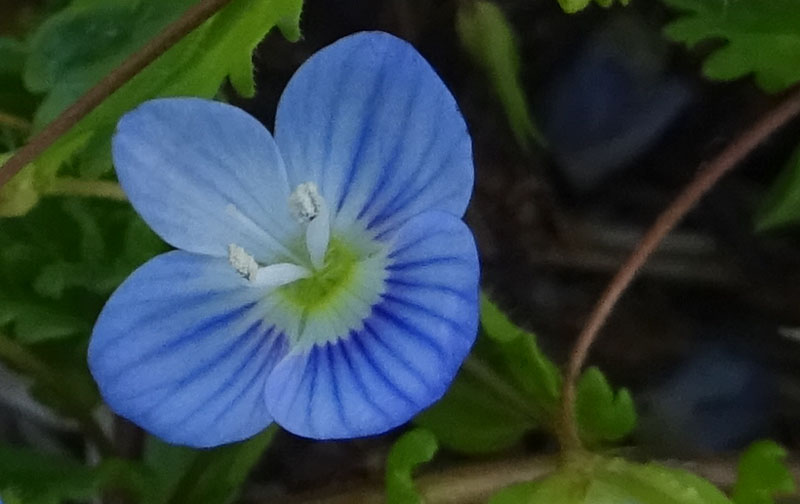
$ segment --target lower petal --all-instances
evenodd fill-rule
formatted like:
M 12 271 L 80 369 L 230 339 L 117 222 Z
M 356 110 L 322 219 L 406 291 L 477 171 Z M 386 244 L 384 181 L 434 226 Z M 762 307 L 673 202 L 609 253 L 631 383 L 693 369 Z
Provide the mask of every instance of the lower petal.
M 443 395 L 472 346 L 477 332 L 479 267 L 476 249 L 471 233 L 461 220 L 445 212 L 428 212 L 408 220 L 395 236 L 389 253 L 385 289 L 361 325 L 335 340 L 297 349 L 283 358 L 270 375 L 266 384 L 266 398 L 270 413 L 281 426 L 299 435 L 321 439 L 358 437 L 378 434 L 404 423 Z
M 105 306 L 95 327 L 89 349 L 89 366 L 105 400 L 114 411 L 168 442 L 196 447 L 209 447 L 245 439 L 264 429 L 272 420 L 264 404 L 263 393 L 265 382 L 275 363 L 286 351 L 285 337 L 263 319 L 263 290 L 252 287 L 223 259 L 175 251 L 157 257 L 140 268 L 120 286 Z

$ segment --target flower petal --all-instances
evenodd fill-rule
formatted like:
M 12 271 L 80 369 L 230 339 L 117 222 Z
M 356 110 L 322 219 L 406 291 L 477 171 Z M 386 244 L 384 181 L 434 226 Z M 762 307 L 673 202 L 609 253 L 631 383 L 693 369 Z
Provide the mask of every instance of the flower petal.
M 427 212 L 410 220 L 395 235 L 388 268 L 387 289 L 360 329 L 352 331 L 338 340 L 288 354 L 275 368 L 267 380 L 266 399 L 270 412 L 281 426 L 299 435 L 320 439 L 356 437 L 381 433 L 405 422 L 444 394 L 473 343 L 477 332 L 479 263 L 472 235 L 464 223 L 450 214 L 443 212 Z
M 284 246 L 300 231 L 289 215 L 288 205 L 289 187 L 283 162 L 272 137 L 260 123 L 240 109 L 221 103 L 193 98 L 174 98 L 148 101 L 120 119 L 113 141 L 113 157 L 120 183 L 137 211 L 162 238 L 173 246 L 192 252 L 226 257 L 230 243 L 238 244 L 261 263 L 270 263 L 291 258 Z
M 102 312 L 94 329 L 89 349 L 89 366 L 105 400 L 113 410 L 168 442 L 198 447 L 208 447 L 245 439 L 264 429 L 272 420 L 262 399 L 266 379 L 276 361 L 286 352 L 285 338 L 264 321 L 260 304 L 265 290 L 251 287 L 224 259 L 174 251 L 154 258 L 132 274 L 111 297 Z
M 344 227 L 357 220 L 378 234 L 394 229 L 416 214 L 430 210 L 442 210 L 460 217 L 466 208 L 473 185 L 473 165 L 471 143 L 465 123 L 450 92 L 432 68 L 411 45 L 387 33 L 367 32 L 346 37 L 314 54 L 297 72 L 287 86 L 278 106 L 275 137 L 286 163 L 290 185 L 294 186 L 307 181 L 316 182 L 338 225 Z

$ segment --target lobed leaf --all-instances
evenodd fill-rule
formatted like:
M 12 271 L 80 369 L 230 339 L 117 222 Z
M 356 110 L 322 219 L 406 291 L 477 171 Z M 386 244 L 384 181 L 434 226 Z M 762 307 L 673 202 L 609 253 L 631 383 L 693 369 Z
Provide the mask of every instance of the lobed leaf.
M 419 428 L 406 433 L 395 442 L 388 456 L 386 471 L 386 492 L 388 504 L 422 504 L 423 500 L 414 486 L 412 475 L 413 470 L 419 465 L 431 461 L 438 449 L 436 437 L 428 430 Z
M 774 0 L 767 2 L 755 0 L 662 0 L 669 6 L 681 12 L 680 17 L 665 27 L 665 34 L 674 41 L 684 43 L 691 48 L 703 41 L 711 40 L 722 42 L 707 58 L 703 66 L 703 72 L 710 79 L 727 81 L 753 75 L 757 84 L 767 92 L 778 92 L 800 81 L 800 10 L 794 0 Z
M 793 476 L 785 461 L 788 451 L 774 442 L 766 440 L 753 443 L 741 456 L 739 462 L 737 480 L 733 489 L 732 498 L 735 504 L 774 504 L 776 495 L 795 493 L 796 485 Z

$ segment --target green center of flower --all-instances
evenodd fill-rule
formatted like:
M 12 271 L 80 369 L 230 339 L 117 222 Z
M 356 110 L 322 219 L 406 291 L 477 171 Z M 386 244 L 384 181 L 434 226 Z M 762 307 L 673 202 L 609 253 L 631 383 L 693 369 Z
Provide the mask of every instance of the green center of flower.
M 314 272 L 307 278 L 303 278 L 281 287 L 277 291 L 291 306 L 300 310 L 314 310 L 326 308 L 340 296 L 352 283 L 357 274 L 357 266 L 359 258 L 355 251 L 348 247 L 341 241 L 334 238 L 330 242 L 322 268 Z
M 264 298 L 261 304 L 266 319 L 287 337 L 294 351 L 300 351 L 345 337 L 352 331 L 361 329 L 385 290 L 388 259 L 386 246 L 378 243 L 363 230 L 349 228 L 339 231 L 339 236 L 333 236 L 331 217 L 324 199 L 311 181 L 299 185 L 289 198 L 289 208 L 303 231 L 295 250 L 306 249 L 298 254 L 289 253 L 286 261 L 263 265 L 241 247 L 233 243 L 229 244 L 229 261 L 232 267 L 254 287 L 264 289 Z M 233 208 L 230 213 L 237 215 L 242 214 Z

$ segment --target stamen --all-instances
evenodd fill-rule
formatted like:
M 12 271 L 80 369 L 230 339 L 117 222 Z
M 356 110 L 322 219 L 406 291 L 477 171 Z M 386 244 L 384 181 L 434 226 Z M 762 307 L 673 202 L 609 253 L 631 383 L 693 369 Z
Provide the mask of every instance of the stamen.
M 308 269 L 298 265 L 290 263 L 279 263 L 259 268 L 253 281 L 254 285 L 265 287 L 279 287 L 296 281 L 301 279 L 310 277 L 312 273 Z
M 324 266 L 324 260 L 330 240 L 330 214 L 324 198 L 319 194 L 316 184 L 312 182 L 307 182 L 299 185 L 289 197 L 290 213 L 302 224 L 307 224 L 306 231 L 306 245 L 313 267 L 318 270 Z
M 255 279 L 259 268 L 254 258 L 250 255 L 241 247 L 233 243 L 228 245 L 228 257 L 230 263 L 239 274 L 251 281 Z

